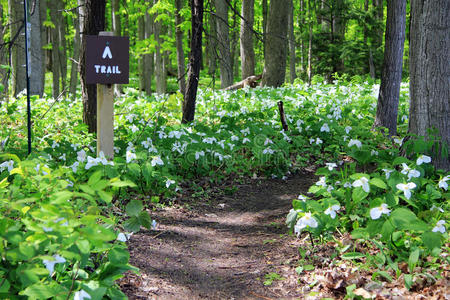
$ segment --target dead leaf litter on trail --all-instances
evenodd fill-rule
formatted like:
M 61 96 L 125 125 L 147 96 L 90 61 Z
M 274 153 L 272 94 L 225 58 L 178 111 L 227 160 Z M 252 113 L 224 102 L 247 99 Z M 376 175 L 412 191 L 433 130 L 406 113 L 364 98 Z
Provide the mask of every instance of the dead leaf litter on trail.
M 186 197 L 181 200 L 185 207 L 177 206 L 156 209 L 150 213 L 158 223 L 156 230 L 144 230 L 132 236 L 128 243 L 131 258 L 130 263 L 140 269 L 140 274 L 128 273 L 118 282 L 122 290 L 130 299 L 300 299 L 343 298 L 349 285 L 355 284 L 354 294 L 379 299 L 426 299 L 425 294 L 434 299 L 445 299 L 448 273 L 431 287 L 426 285 L 415 293 L 405 290 L 401 277 L 391 282 L 376 282 L 372 280 L 372 272 L 362 271 L 349 262 L 332 259 L 336 253 L 336 244 L 332 242 L 312 247 L 307 236 L 301 239 L 289 234 L 285 222 L 286 215 L 292 206 L 292 200 L 305 193 L 317 179 L 312 173 L 299 173 L 286 180 L 270 180 L 254 179 L 246 184 L 237 185 L 232 196 L 219 193 L 204 203 L 194 201 Z M 299 247 L 308 258 L 308 264 L 298 273 L 299 262 L 302 258 Z M 342 242 L 352 242 L 349 235 L 340 236 Z

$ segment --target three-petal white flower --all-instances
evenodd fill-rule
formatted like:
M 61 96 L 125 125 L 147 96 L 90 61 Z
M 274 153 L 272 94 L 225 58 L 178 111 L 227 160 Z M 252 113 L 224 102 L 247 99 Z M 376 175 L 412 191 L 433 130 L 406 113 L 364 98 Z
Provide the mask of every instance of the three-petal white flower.
M 385 203 L 384 203 L 380 205 L 382 206 L 372 208 L 370 211 L 370 215 L 372 219 L 379 219 L 383 213 L 384 214 L 388 215 L 390 214 L 390 210 L 388 209 L 388 205 Z
M 84 290 L 80 290 L 80 291 L 75 292 L 74 296 L 74 300 L 78 300 L 91 299 L 91 296 L 85 291 Z
M 352 187 L 362 187 L 363 190 L 368 193 L 370 192 L 369 180 L 365 177 L 361 177 L 360 179 L 354 181 L 352 185 L 354 186 Z
M 351 139 L 348 144 L 348 147 L 351 147 L 355 145 L 356 146 L 360 149 L 362 147 L 362 143 L 358 140 L 354 139 Z
M 341 208 L 340 205 L 334 204 L 336 205 L 333 205 L 326 209 L 324 213 L 327 215 L 330 215 L 331 218 L 335 220 L 336 214 L 340 209 Z
M 55 255 L 53 255 L 54 260 L 43 260 L 43 263 L 49 272 L 50 276 L 53 273 L 55 264 L 61 263 L 65 263 L 66 261 L 64 258 L 57 254 Z
M 416 163 L 417 165 L 421 165 L 423 163 L 430 163 L 431 161 L 431 157 L 430 157 L 426 155 L 420 155 L 417 159 Z
M 416 184 L 412 182 L 410 182 L 406 184 L 400 183 L 396 185 L 396 188 L 404 192 L 404 196 L 408 199 L 410 199 L 411 195 L 411 190 L 415 188 L 416 186 Z
M 308 227 L 315 228 L 318 226 L 318 222 L 316 221 L 314 217 L 312 217 L 310 212 L 308 212 L 301 218 L 299 219 L 294 227 L 294 232 L 298 235 L 300 234 L 303 229 Z
M 443 220 L 439 220 L 436 224 L 436 226 L 431 230 L 434 232 L 438 232 L 445 233 L 446 230 L 445 225 L 446 222 Z
M 438 182 L 438 187 L 441 188 L 442 188 L 447 191 L 448 189 L 448 185 L 447 181 L 449 181 L 450 179 L 450 175 L 448 175 L 444 177 Z

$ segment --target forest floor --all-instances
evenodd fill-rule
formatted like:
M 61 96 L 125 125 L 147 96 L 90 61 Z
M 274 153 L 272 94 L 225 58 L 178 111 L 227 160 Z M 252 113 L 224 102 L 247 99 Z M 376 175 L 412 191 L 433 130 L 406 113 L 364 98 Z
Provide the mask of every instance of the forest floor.
M 305 194 L 310 186 L 317 180 L 313 174 L 305 172 L 294 175 L 286 180 L 252 179 L 245 183 L 218 187 L 211 187 L 203 181 L 205 193 L 190 191 L 177 201 L 180 205 L 157 208 L 150 213 L 158 223 L 156 230 L 144 230 L 132 236 L 128 242 L 131 257 L 130 263 L 140 269 L 140 274 L 128 273 L 118 282 L 122 290 L 130 299 L 319 299 L 326 297 L 333 299 L 343 298 L 347 294 L 346 287 L 355 284 L 354 295 L 380 299 L 444 299 L 449 296 L 447 289 L 449 274 L 448 269 L 443 279 L 431 283 L 424 279 L 410 291 L 406 290 L 401 277 L 390 282 L 381 280 L 373 281 L 372 276 L 375 271 L 357 267 L 352 261 L 343 261 L 333 257 L 337 252 L 336 242 L 317 244 L 313 248 L 307 233 L 298 238 L 289 233 L 284 221 L 293 201 L 300 194 Z M 340 243 L 353 243 L 349 236 L 343 235 L 338 238 Z M 373 251 L 374 249 L 357 249 L 362 245 L 353 245 L 358 251 Z M 300 260 L 302 271 L 298 269 Z

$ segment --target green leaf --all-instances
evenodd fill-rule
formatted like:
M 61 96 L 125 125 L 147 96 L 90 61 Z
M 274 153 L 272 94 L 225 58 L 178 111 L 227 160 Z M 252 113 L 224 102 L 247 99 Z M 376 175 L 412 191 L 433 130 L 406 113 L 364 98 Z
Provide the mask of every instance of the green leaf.
M 111 203 L 113 197 L 112 194 L 101 190 L 97 191 L 98 194 L 101 200 L 102 200 L 106 203 Z
M 110 185 L 114 187 L 136 187 L 136 184 L 130 181 L 126 180 L 127 181 L 115 180 L 111 180 Z
M 403 163 L 407 163 L 405 164 L 411 163 L 409 162 L 411 161 L 406 158 L 402 156 L 398 156 L 400 157 L 396 157 L 392 163 L 393 166 L 399 165 Z
M 291 229 L 294 228 L 297 218 L 298 213 L 293 209 L 292 209 L 288 214 L 286 218 L 286 222 L 287 226 Z
M 356 188 L 354 188 L 352 192 L 352 198 L 355 204 L 359 203 L 360 202 L 367 197 L 369 193 L 366 192 L 360 187 Z
M 372 278 L 374 279 L 379 276 L 383 277 L 384 278 L 389 282 L 392 282 L 393 278 L 392 277 L 388 272 L 384 271 L 377 271 L 373 273 Z
M 353 239 L 367 239 L 369 238 L 369 234 L 365 228 L 357 228 L 352 231 L 351 235 Z
M 73 197 L 73 193 L 68 191 L 59 191 L 61 192 L 54 193 L 50 198 L 50 203 L 53 204 L 63 204 L 65 203 Z
M 0 293 L 8 293 L 10 286 L 10 284 L 8 280 L 0 277 L 0 283 L 3 282 L 3 283 L 0 287 Z
M 134 216 L 130 218 L 124 222 L 124 226 L 125 230 L 132 232 L 138 232 L 140 229 L 141 224 L 140 223 L 138 217 Z
M 366 255 L 359 252 L 350 252 L 346 253 L 342 255 L 341 256 L 342 259 L 349 259 L 349 260 L 353 259 L 357 259 L 366 257 Z
M 31 298 L 38 299 L 47 299 L 53 297 L 57 295 L 61 292 L 63 291 L 63 289 L 55 283 L 51 284 L 44 284 L 40 282 L 29 286 L 24 290 L 19 293 L 21 295 L 25 295 Z
M 408 261 L 408 266 L 411 273 L 413 273 L 419 259 L 420 255 L 420 249 L 416 248 L 415 250 L 411 252 Z
M 379 178 L 372 178 L 369 182 L 370 184 L 380 188 L 383 189 L 387 189 L 387 186 L 384 181 Z
M 127 264 L 129 260 L 130 256 L 129 252 L 124 249 L 117 247 L 115 247 L 109 251 L 108 256 L 109 261 L 113 264 L 120 265 Z
M 404 278 L 405 286 L 409 291 L 413 285 L 414 281 L 413 283 L 413 275 L 411 274 L 404 274 Z
M 95 184 L 101 180 L 102 175 L 102 171 L 97 171 L 93 173 L 90 177 L 88 181 L 88 185 L 91 186 L 95 185 Z
M 409 230 L 424 231 L 428 229 L 428 227 L 423 221 L 419 220 L 415 214 L 410 210 L 406 208 L 396 208 L 391 214 L 391 219 L 396 227 L 400 229 L 407 230 Z
M 441 235 L 440 234 L 435 232 L 427 231 L 428 232 L 424 232 L 421 237 L 423 244 L 431 251 L 435 248 L 440 248 L 442 244 L 441 237 Z
M 139 213 L 139 221 L 142 226 L 148 229 L 151 229 L 151 220 L 150 216 L 148 212 L 144 210 Z
M 126 206 L 126 212 L 128 216 L 136 216 L 136 218 L 143 209 L 143 206 L 142 201 L 134 199 L 135 200 L 131 200 Z

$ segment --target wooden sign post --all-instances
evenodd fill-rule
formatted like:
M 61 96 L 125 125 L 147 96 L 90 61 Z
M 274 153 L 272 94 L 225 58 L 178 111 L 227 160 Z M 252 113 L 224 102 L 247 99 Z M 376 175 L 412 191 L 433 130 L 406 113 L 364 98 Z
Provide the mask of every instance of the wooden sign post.
M 122 83 L 128 83 L 129 79 L 129 39 L 125 37 L 114 37 L 112 32 L 100 32 L 98 36 L 87 36 L 86 39 L 86 78 L 87 84 L 97 84 L 97 157 L 101 150 L 108 159 L 113 159 L 114 155 L 114 92 L 113 84 Z

